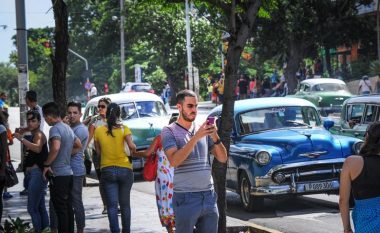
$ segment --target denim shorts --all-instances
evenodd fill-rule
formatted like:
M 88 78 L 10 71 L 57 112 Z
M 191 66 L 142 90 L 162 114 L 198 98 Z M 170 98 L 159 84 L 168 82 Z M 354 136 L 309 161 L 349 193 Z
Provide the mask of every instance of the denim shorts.
M 181 193 L 175 192 L 173 196 L 173 207 L 175 215 L 176 232 L 187 233 L 192 233 L 195 227 L 197 233 L 216 233 L 218 228 L 218 219 L 219 215 L 217 205 L 217 195 L 213 190 L 209 190 L 209 191 Z

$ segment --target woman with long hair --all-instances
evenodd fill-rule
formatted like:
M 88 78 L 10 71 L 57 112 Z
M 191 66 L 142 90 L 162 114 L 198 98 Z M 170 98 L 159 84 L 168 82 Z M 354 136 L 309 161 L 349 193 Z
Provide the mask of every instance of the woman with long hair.
M 355 202 L 355 206 L 352 213 L 353 221 L 356 233 L 375 233 L 380 232 L 380 147 L 380 122 L 376 122 L 368 127 L 365 137 L 365 141 L 358 155 L 349 156 L 344 163 L 340 178 L 340 197 L 339 204 L 344 230 L 345 233 L 353 232 L 351 228 L 349 209 L 349 199 L 352 192 Z
M 136 145 L 133 143 L 130 129 L 126 126 L 124 126 L 120 120 L 120 107 L 114 103 L 110 103 L 107 108 L 106 114 L 107 126 L 100 126 L 95 129 L 94 139 L 95 143 L 96 155 L 100 157 L 101 181 L 103 184 L 107 206 L 107 211 L 111 233 L 119 233 L 120 229 L 118 219 L 118 204 L 120 205 L 122 225 L 122 233 L 130 233 L 131 216 L 130 201 L 130 193 L 133 182 L 133 178 L 132 163 L 129 157 L 130 155 L 125 153 L 124 146 L 126 142 L 132 154 L 136 152 Z
M 95 129 L 100 126 L 106 125 L 106 113 L 107 107 L 111 102 L 110 98 L 105 97 L 103 98 L 99 99 L 97 108 L 98 110 L 98 114 L 90 118 L 85 120 L 84 124 L 89 125 L 88 127 L 89 131 L 89 135 L 88 139 L 87 146 L 90 150 L 92 154 L 92 158 L 96 173 L 97 177 L 99 181 L 99 189 L 101 197 L 103 204 L 103 210 L 102 214 L 106 214 L 107 212 L 106 202 L 104 194 L 104 189 L 101 180 L 101 173 L 99 156 L 96 155 L 96 151 L 94 145 L 93 140 L 92 140 L 94 135 Z
M 5 117 L 4 116 L 1 110 L 0 113 L 0 224 L 2 219 L 3 205 L 3 201 L 2 197 L 5 185 L 5 169 L 6 159 L 8 148 L 7 134 Z
M 40 129 L 41 117 L 38 111 L 31 110 L 26 113 L 27 119 L 27 128 L 31 133 L 30 141 L 25 139 L 20 133 L 16 132 L 14 133 L 14 137 L 18 139 L 26 148 L 26 151 L 24 159 L 24 163 L 26 178 L 26 183 L 28 199 L 27 205 L 28 213 L 30 214 L 35 232 L 40 232 L 49 226 L 49 220 L 45 204 L 45 197 L 47 186 L 47 181 L 43 177 L 42 172 L 44 167 L 44 163 L 47 158 L 48 154 L 47 138 Z

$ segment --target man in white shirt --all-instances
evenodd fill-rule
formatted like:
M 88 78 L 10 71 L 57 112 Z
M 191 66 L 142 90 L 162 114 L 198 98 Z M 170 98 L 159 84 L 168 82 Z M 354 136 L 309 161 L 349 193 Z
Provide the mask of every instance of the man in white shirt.
M 94 83 L 91 84 L 90 94 L 90 98 L 93 98 L 97 96 L 98 95 L 97 90 L 97 89 Z
M 372 93 L 372 89 L 370 80 L 368 79 L 368 75 L 367 77 L 366 75 L 362 77 L 362 80 L 360 80 L 358 89 L 358 93 L 362 95 L 372 94 L 370 93 Z

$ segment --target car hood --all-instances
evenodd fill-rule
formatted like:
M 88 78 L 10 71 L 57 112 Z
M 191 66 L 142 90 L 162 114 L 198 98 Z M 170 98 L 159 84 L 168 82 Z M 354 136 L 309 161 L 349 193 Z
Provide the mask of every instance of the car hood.
M 283 163 L 309 161 L 319 159 L 327 159 L 343 157 L 341 146 L 340 142 L 329 132 L 323 128 L 316 127 L 314 128 L 292 128 L 273 130 L 245 136 L 242 140 L 242 143 L 251 144 L 255 144 L 270 145 L 279 148 L 280 153 Z
M 164 117 L 147 117 L 137 118 L 126 120 L 123 121 L 124 125 L 128 126 L 130 129 L 132 133 L 132 138 L 138 149 L 144 149 L 148 147 L 156 136 L 161 133 L 162 127 L 167 126 L 170 118 L 170 116 L 166 116 Z

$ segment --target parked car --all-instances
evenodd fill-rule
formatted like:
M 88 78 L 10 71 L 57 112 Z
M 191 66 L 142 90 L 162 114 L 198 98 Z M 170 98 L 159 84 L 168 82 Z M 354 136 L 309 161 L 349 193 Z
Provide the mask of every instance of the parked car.
M 123 123 L 131 129 L 134 143 L 136 144 L 138 150 L 143 150 L 149 147 L 154 138 L 159 134 L 164 126 L 168 124 L 170 117 L 164 106 L 162 99 L 158 96 L 150 93 L 132 92 L 128 93 L 123 93 L 101 96 L 91 99 L 86 106 L 83 119 L 97 114 L 97 105 L 100 98 L 109 97 L 111 101 L 118 104 L 121 109 L 121 116 Z M 134 170 L 142 169 L 144 164 L 144 159 L 140 158 L 133 158 L 133 166 Z
M 326 78 L 316 78 L 312 79 L 303 80 L 298 86 L 297 91 L 293 97 L 301 98 L 308 100 L 316 105 L 322 116 L 327 116 L 331 113 L 340 112 L 342 105 L 344 101 L 352 96 L 347 87 L 344 81 L 338 79 Z
M 339 187 L 339 175 L 345 158 L 352 154 L 357 154 L 363 142 L 355 138 L 337 135 L 333 135 L 323 127 L 329 128 L 333 122 L 329 121 L 322 122 L 321 118 L 314 104 L 306 100 L 284 97 L 264 98 L 236 101 L 233 114 L 233 123 L 226 178 L 227 188 L 239 194 L 244 208 L 249 211 L 260 209 L 263 205 L 264 198 L 274 198 L 317 193 L 337 194 Z M 222 107 L 218 106 L 212 110 L 209 116 L 220 118 Z M 216 124 L 220 124 L 218 119 Z
M 330 129 L 330 132 L 337 134 L 360 138 L 360 139 L 364 139 L 365 133 L 369 124 L 380 120 L 380 97 L 379 93 L 374 95 L 370 95 L 358 96 L 347 99 L 343 104 L 342 108 L 339 122 L 335 126 Z
M 127 82 L 122 89 L 121 92 L 145 92 L 154 93 L 154 91 L 149 83 L 143 82 Z

